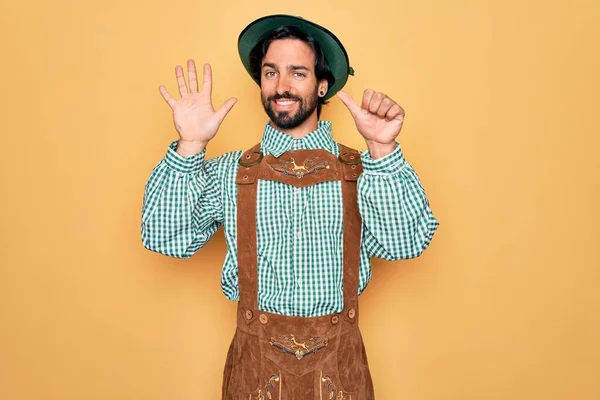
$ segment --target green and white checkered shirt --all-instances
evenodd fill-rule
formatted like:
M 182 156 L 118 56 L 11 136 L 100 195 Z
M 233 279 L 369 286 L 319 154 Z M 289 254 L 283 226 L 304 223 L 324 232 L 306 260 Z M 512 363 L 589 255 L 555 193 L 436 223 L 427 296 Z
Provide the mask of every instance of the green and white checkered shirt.
M 343 214 L 340 181 L 329 181 L 303 188 L 297 188 L 277 181 L 258 180 L 257 201 L 258 307 L 267 312 L 306 317 L 317 316 L 340 312 L 343 308 L 342 272 L 343 235 Z M 222 290 L 229 300 L 239 300 L 236 231 L 237 186 L 235 180 L 242 151 L 229 152 L 205 161 L 205 151 L 185 158 L 175 152 L 176 141 L 169 145 L 166 156 L 153 170 L 145 188 L 141 231 L 143 244 L 146 248 L 172 257 L 187 258 L 196 253 L 215 233 L 223 225 L 227 248 L 222 274 Z M 366 150 L 361 154 L 363 171 L 358 181 L 358 203 L 363 222 L 360 255 L 359 294 L 363 291 L 371 278 L 370 256 L 393 260 L 417 257 L 427 248 L 439 224 L 433 215 L 420 180 L 401 152 L 400 144 L 396 144 L 395 152 L 374 161 Z M 339 156 L 338 144 L 333 140 L 330 121 L 319 121 L 318 129 L 298 140 L 273 128 L 267 122 L 261 144 L 261 152 L 277 157 L 289 150 L 304 149 L 325 149 Z

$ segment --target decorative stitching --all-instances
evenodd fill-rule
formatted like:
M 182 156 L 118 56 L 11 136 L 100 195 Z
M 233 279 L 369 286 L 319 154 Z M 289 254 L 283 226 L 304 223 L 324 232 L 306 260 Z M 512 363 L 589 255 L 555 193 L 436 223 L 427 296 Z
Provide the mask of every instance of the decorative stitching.
M 342 390 L 338 391 L 338 390 L 330 375 L 323 376 L 323 371 L 320 371 L 320 379 L 321 383 L 320 388 L 320 400 L 323 400 L 323 394 L 322 392 L 323 384 L 327 383 L 327 390 L 329 394 L 327 399 L 331 400 L 335 398 L 335 400 L 351 400 L 351 394 L 346 396 Z
M 299 360 L 322 349 L 327 346 L 328 340 L 326 339 L 320 340 L 320 337 L 314 337 L 303 343 L 297 342 L 294 334 L 290 334 L 289 337 L 283 335 L 279 336 L 278 340 L 271 338 L 270 342 L 272 346 L 279 349 L 286 354 L 294 355 Z
M 294 158 L 290 156 L 290 160 L 281 160 L 279 164 L 269 165 L 273 170 L 287 176 L 294 176 L 299 179 L 307 175 L 313 174 L 318 171 L 324 169 L 329 169 L 330 165 L 328 161 L 318 161 L 318 158 L 316 157 L 311 158 L 305 161 L 303 165 L 297 165 Z
M 278 382 L 279 392 L 278 400 L 281 400 L 282 393 L 281 389 L 282 381 L 282 376 L 276 374 L 272 374 L 269 378 L 265 385 L 264 390 L 265 395 L 263 395 L 263 389 L 258 390 L 256 400 L 265 400 L 265 396 L 266 394 L 266 399 L 273 400 L 272 394 L 276 388 L 274 384 Z M 252 400 L 252 394 L 249 395 L 249 400 Z

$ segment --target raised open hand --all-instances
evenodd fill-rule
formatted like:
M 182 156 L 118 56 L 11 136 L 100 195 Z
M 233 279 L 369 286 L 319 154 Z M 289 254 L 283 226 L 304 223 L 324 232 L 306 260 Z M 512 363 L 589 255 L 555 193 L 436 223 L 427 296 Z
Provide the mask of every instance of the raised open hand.
M 198 86 L 195 63 L 193 59 L 187 61 L 189 85 L 189 92 L 183 73 L 183 68 L 178 64 L 175 69 L 181 99 L 177 100 L 173 99 L 164 86 L 160 85 L 159 90 L 162 96 L 172 109 L 174 122 L 176 129 L 180 135 L 180 142 L 186 142 L 204 147 L 216 134 L 218 129 L 225 117 L 238 100 L 230 97 L 218 110 L 214 110 L 211 97 L 212 89 L 212 73 L 210 64 L 204 64 L 202 90 L 198 93 Z

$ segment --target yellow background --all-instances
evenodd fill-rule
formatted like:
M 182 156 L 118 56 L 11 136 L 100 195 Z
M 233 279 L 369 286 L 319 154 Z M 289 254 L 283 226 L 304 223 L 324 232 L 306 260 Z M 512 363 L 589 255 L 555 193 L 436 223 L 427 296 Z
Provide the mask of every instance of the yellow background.
M 169 110 L 157 91 L 160 83 L 177 95 L 173 68 L 189 59 L 213 64 L 215 105 L 234 95 L 239 99 L 207 151 L 210 157 L 258 143 L 266 117 L 260 105 L 258 89 L 246 74 L 237 56 L 236 37 L 247 23 L 272 12 L 299 15 L 328 27 L 344 42 L 356 73 L 345 89 L 357 99 L 367 86 L 388 94 L 406 108 L 407 120 L 399 141 L 423 183 L 440 226 L 431 245 L 420 258 L 397 262 L 374 261 L 374 278 L 361 300 L 361 323 L 378 399 L 600 400 L 600 281 L 598 243 L 600 165 L 598 151 L 600 7 L 596 1 L 517 0 L 331 1 L 284 3 L 173 1 L 3 1 L 0 11 L 2 136 L 0 231 L 0 398 L 4 400 L 39 399 L 191 400 L 219 398 L 223 363 L 234 329 L 235 303 L 226 301 L 219 286 L 225 246 L 221 232 L 191 260 L 174 260 L 143 249 L 140 238 L 140 217 L 144 183 L 176 135 Z M 332 119 L 336 140 L 364 150 L 365 146 L 344 106 L 336 98 L 324 111 L 324 119 Z

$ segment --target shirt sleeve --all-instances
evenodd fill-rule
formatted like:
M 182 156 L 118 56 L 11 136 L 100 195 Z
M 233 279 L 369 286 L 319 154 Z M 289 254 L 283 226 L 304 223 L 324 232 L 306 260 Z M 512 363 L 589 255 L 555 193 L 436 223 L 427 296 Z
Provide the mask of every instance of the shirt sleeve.
M 145 248 L 165 255 L 180 258 L 189 258 L 209 241 L 223 222 L 223 207 L 220 196 L 221 190 L 221 181 L 218 176 L 219 157 L 205 161 L 205 150 L 185 158 L 176 152 L 177 141 L 173 141 L 168 147 L 166 156 L 154 168 L 145 186 L 142 215 L 141 234 L 143 244 Z
M 404 157 L 400 146 L 397 142 L 393 152 L 376 160 L 372 159 L 368 151 L 364 151 L 361 155 L 363 171 L 358 180 L 358 204 L 363 222 L 362 233 L 362 245 L 369 256 L 392 260 L 406 259 L 418 257 L 428 246 L 439 224 L 433 214 L 423 187 L 416 173 Z

